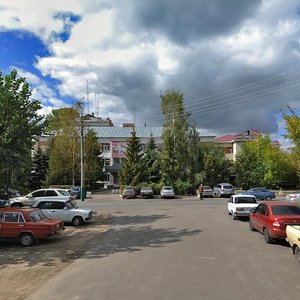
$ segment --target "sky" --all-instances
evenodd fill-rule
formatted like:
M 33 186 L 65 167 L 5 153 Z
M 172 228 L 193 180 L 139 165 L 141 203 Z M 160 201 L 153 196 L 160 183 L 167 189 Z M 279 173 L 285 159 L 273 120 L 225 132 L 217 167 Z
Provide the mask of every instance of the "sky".
M 170 88 L 183 92 L 185 110 L 191 114 L 190 120 L 199 127 L 201 135 L 217 135 L 234 134 L 253 129 L 259 130 L 280 142 L 285 150 L 291 144 L 283 138 L 285 125 L 282 116 L 282 112 L 288 113 L 288 105 L 298 113 L 300 109 L 299 93 L 300 87 L 300 2 L 296 0 L 141 0 L 103 0 L 0 0 L 0 69 L 5 76 L 13 69 L 17 69 L 19 76 L 25 77 L 33 91 L 32 97 L 41 101 L 44 108 L 38 113 L 45 115 L 58 108 L 72 106 L 77 101 L 84 99 L 85 113 L 93 113 L 97 116 L 111 119 L 115 125 L 135 121 L 137 126 L 162 126 L 163 120 L 160 107 L 161 103 L 160 95 Z

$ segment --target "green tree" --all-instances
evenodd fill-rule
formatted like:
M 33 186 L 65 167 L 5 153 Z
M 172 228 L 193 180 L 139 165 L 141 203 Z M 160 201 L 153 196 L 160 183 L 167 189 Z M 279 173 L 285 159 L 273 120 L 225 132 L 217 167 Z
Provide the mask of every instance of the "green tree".
M 238 155 L 236 163 L 239 184 L 244 188 L 248 188 L 258 186 L 262 186 L 272 188 L 278 187 L 283 182 L 290 178 L 291 174 L 295 170 L 292 165 L 288 153 L 281 151 L 278 147 L 273 145 L 271 139 L 268 136 L 262 137 L 254 141 L 250 141 L 242 145 L 242 152 Z
M 84 158 L 85 174 L 85 182 L 92 188 L 96 181 L 102 179 L 103 179 L 103 164 L 100 157 L 101 153 L 101 146 L 98 141 L 96 134 L 92 129 L 88 129 L 85 135 L 84 146 L 84 154 L 85 160 Z
M 145 148 L 145 152 L 142 160 L 144 173 L 143 174 L 143 179 L 145 182 L 152 183 L 156 183 L 160 181 L 160 171 L 158 157 L 157 145 L 156 144 L 153 135 L 151 135 Z
M 79 118 L 79 114 L 77 110 L 73 108 L 60 108 L 62 109 L 53 110 L 51 114 L 46 117 L 46 130 L 53 135 L 49 142 L 49 153 L 50 157 L 49 162 L 49 169 L 46 180 L 47 184 L 70 184 L 74 185 L 80 183 L 80 141 Z
M 43 116 L 39 116 L 37 111 L 42 108 L 41 103 L 37 100 L 30 99 L 32 92 L 25 78 L 19 78 L 16 70 L 12 70 L 11 73 L 3 77 L 0 70 L 0 187 L 6 189 L 10 186 L 14 185 L 18 187 L 22 186 L 29 180 L 30 174 L 31 150 L 34 139 L 41 135 L 43 128 Z
M 287 132 L 288 133 L 283 136 L 286 138 L 291 140 L 294 145 L 291 150 L 291 157 L 293 164 L 297 171 L 298 183 L 300 183 L 300 116 L 298 116 L 292 108 L 288 107 L 290 114 L 283 113 L 283 117 L 285 121 L 285 128 Z
M 161 106 L 165 127 L 162 137 L 164 143 L 163 148 L 159 157 L 160 159 L 162 182 L 165 184 L 174 185 L 178 193 L 189 193 L 194 192 L 195 188 L 199 183 L 199 179 L 201 176 L 201 163 L 200 140 L 199 133 L 194 125 L 191 125 L 189 119 L 189 113 L 185 111 L 183 94 L 182 92 L 170 89 L 161 94 Z
M 122 164 L 122 169 L 119 173 L 119 181 L 121 185 L 130 185 L 137 186 L 141 182 L 142 178 L 142 156 L 140 140 L 136 135 L 136 132 L 133 130 L 131 133 L 131 137 L 128 139 L 125 154 L 125 158 Z
M 32 158 L 31 175 L 29 183 L 29 187 L 31 191 L 32 190 L 40 189 L 43 185 L 45 181 L 47 173 L 48 167 L 48 163 L 49 157 L 47 153 L 38 148 L 36 152 L 34 154 Z

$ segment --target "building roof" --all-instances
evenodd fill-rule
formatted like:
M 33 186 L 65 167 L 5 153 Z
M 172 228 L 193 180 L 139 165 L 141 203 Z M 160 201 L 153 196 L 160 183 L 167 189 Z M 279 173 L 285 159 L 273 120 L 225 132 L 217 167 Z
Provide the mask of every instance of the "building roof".
M 249 130 L 238 134 L 232 135 L 226 135 L 219 137 L 216 138 L 216 141 L 219 142 L 232 142 L 238 140 L 252 140 L 258 138 L 261 134 L 261 132 L 257 130 Z
M 98 137 L 107 138 L 127 138 L 131 137 L 131 133 L 133 129 L 133 127 L 109 127 L 105 126 L 101 127 L 97 126 L 89 126 L 89 128 L 93 129 Z M 164 127 L 135 127 L 135 129 L 137 137 L 144 138 L 148 138 L 152 135 L 157 138 L 157 137 L 161 137 Z

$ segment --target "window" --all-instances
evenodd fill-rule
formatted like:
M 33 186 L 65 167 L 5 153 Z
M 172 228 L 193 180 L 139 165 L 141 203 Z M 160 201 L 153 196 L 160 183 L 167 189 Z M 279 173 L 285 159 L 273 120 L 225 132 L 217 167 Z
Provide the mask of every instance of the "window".
M 65 203 L 63 202 L 52 202 L 52 204 L 51 208 L 54 209 L 64 209 L 64 207 L 66 207 Z
M 47 201 L 44 201 L 40 202 L 37 206 L 38 208 L 43 209 L 50 209 L 51 207 L 51 202 Z
M 35 192 L 34 192 L 31 194 L 33 198 L 34 197 L 40 197 L 44 196 L 45 191 L 44 190 L 40 190 Z
M 229 154 L 234 152 L 233 151 L 232 147 L 225 147 L 224 150 L 225 154 Z
M 260 214 L 264 215 L 268 215 L 268 210 L 266 205 L 262 205 L 260 212 Z
M 5 213 L 4 222 L 25 222 L 23 215 L 19 213 L 9 212 L 7 213 Z
M 105 144 L 101 144 L 101 150 L 104 151 L 110 151 L 110 144 L 108 143 L 103 143 Z
M 110 159 L 104 159 L 104 165 L 106 166 L 110 166 Z
M 273 214 L 276 215 L 300 215 L 300 207 L 296 206 L 273 206 L 272 209 Z
M 54 197 L 52 196 L 57 196 L 57 194 L 55 190 L 46 190 L 45 195 L 45 196 L 49 196 Z

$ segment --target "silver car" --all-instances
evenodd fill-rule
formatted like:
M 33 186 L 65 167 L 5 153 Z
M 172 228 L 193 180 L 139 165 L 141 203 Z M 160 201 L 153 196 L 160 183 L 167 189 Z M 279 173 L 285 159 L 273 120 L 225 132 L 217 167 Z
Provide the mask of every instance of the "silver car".
M 175 193 L 173 187 L 169 186 L 165 186 L 161 189 L 160 196 L 162 198 L 175 198 Z
M 219 197 L 230 197 L 235 194 L 235 190 L 233 186 L 231 184 L 227 183 L 219 183 L 214 187 L 213 192 L 214 196 Z
M 136 193 L 134 187 L 132 186 L 125 186 L 125 187 L 122 193 L 122 198 L 125 199 L 134 198 L 136 197 Z
M 51 219 L 58 219 L 62 220 L 67 223 L 71 223 L 72 225 L 77 226 L 81 225 L 85 222 L 90 221 L 95 213 L 91 209 L 87 208 L 80 208 L 75 205 L 73 201 L 67 200 L 62 200 L 55 199 L 51 200 L 38 200 L 31 206 L 36 208 L 40 208 L 47 217 Z

